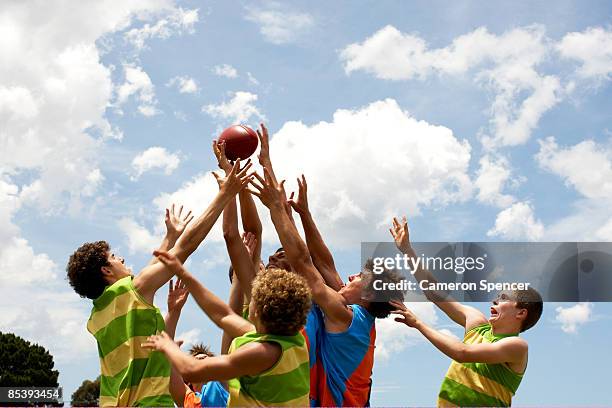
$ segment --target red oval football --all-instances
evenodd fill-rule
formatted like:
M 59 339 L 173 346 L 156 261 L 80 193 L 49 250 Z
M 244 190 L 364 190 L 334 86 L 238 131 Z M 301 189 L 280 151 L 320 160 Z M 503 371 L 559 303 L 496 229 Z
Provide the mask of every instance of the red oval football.
M 223 131 L 219 137 L 219 142 L 225 141 L 225 152 L 228 159 L 232 161 L 239 158 L 242 160 L 248 158 L 256 151 L 258 144 L 258 138 L 256 132 L 248 126 L 238 124 L 228 127 Z

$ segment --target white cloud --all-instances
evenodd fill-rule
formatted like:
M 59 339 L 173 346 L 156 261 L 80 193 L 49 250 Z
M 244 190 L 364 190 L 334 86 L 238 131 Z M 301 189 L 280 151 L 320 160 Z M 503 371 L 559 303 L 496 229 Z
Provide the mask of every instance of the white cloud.
M 135 28 L 131 29 L 125 33 L 125 39 L 132 44 L 138 49 L 143 49 L 147 40 L 157 38 L 166 39 L 174 35 L 180 35 L 185 33 L 192 34 L 195 32 L 194 26 L 199 20 L 198 9 L 186 10 L 180 7 L 171 9 L 170 13 L 153 24 L 146 23 L 142 28 Z
M 568 148 L 560 148 L 552 136 L 540 141 L 540 149 L 536 156 L 536 160 L 541 167 L 563 178 L 567 184 L 574 188 L 585 197 L 593 199 L 612 199 L 612 152 L 608 149 L 598 145 L 593 140 L 586 140 Z
M 493 136 L 484 136 L 483 140 L 488 147 L 517 145 L 526 142 L 542 115 L 560 101 L 562 91 L 559 79 L 551 75 L 540 75 L 535 68 L 544 61 L 549 50 L 543 28 L 539 26 L 517 28 L 499 35 L 492 34 L 482 27 L 456 38 L 447 47 L 430 49 L 425 40 L 417 35 L 402 33 L 390 24 L 360 43 L 349 44 L 340 54 L 347 74 L 357 71 L 365 71 L 381 79 L 394 80 L 424 79 L 432 75 L 464 75 L 470 72 L 476 81 L 493 91 L 496 95 L 491 110 L 490 126 Z
M 223 65 L 218 65 L 214 67 L 213 68 L 213 73 L 218 76 L 221 76 L 229 78 L 235 78 L 239 75 L 238 74 L 237 70 L 232 66 L 228 64 L 221 64 Z
M 433 206 L 438 208 L 451 203 L 464 201 L 471 197 L 472 185 L 468 175 L 471 148 L 466 140 L 457 140 L 450 129 L 417 120 L 401 109 L 394 100 L 388 99 L 354 110 L 336 110 L 332 122 L 321 122 L 309 126 L 301 122 L 287 122 L 271 137 L 270 147 L 275 169 L 279 177 L 288 179 L 288 190 L 295 188 L 295 178 L 304 172 L 309 182 L 311 208 L 323 235 L 333 245 L 352 247 L 358 244 L 354 237 L 367 237 L 371 239 L 388 239 L 388 224 L 393 215 L 405 213 L 417 214 L 422 207 Z M 214 179 L 208 174 L 196 177 L 175 193 L 162 195 L 155 200 L 159 208 L 171 202 L 181 202 L 198 207 L 210 202 L 218 190 Z M 276 234 L 266 234 L 265 240 L 273 240 Z
M 258 95 L 248 92 L 242 91 L 238 91 L 233 94 L 232 100 L 218 104 L 210 104 L 202 107 L 202 111 L 210 115 L 215 118 L 229 120 L 233 123 L 242 123 L 247 122 L 253 116 L 261 120 L 265 120 L 265 117 L 254 104 L 258 99 Z
M 247 72 L 247 74 L 248 82 L 252 85 L 257 86 L 261 83 L 250 73 L 252 72 Z
M 574 209 L 573 213 L 556 221 L 546 228 L 546 239 L 553 240 L 588 241 L 612 241 L 612 218 L 609 210 L 612 205 L 612 150 L 591 140 L 586 140 L 572 146 L 567 147 L 559 146 L 553 136 L 540 141 L 540 149 L 535 158 L 540 167 L 562 178 L 567 186 L 573 188 L 583 197 L 573 204 Z
M 310 14 L 306 13 L 295 12 L 284 8 L 278 3 L 271 3 L 268 8 L 264 9 L 263 8 L 247 7 L 245 19 L 258 25 L 261 33 L 266 40 L 277 45 L 290 43 L 295 41 L 309 29 L 314 25 L 314 19 Z
M 199 342 L 201 338 L 201 333 L 200 329 L 195 328 L 179 334 L 175 336 L 175 340 L 181 340 L 185 343 L 182 344 L 183 349 L 187 349 L 191 346 Z
M 158 248 L 162 238 L 161 236 L 157 236 L 152 233 L 146 228 L 137 223 L 136 221 L 130 218 L 125 217 L 119 220 L 118 225 L 121 231 L 124 235 L 127 241 L 128 247 L 130 254 L 141 253 L 151 254 L 153 250 Z
M 583 303 L 579 303 L 571 307 L 564 308 L 560 306 L 555 309 L 557 313 L 555 320 L 561 324 L 561 329 L 566 333 L 574 335 L 579 327 L 593 320 L 592 310 L 593 312 L 593 304 L 588 302 Z
M 384 319 L 377 319 L 376 324 L 376 341 L 375 358 L 380 361 L 387 361 L 408 348 L 426 340 L 420 332 L 413 328 L 408 327 L 404 324 L 394 320 L 398 315 L 392 315 Z M 428 325 L 434 327 L 438 322 L 438 318 L 434 304 L 430 302 L 405 302 L 406 306 L 420 319 Z
M 389 220 L 395 214 L 418 214 L 422 207 L 433 206 L 439 208 L 451 203 L 461 202 L 471 197 L 472 184 L 467 174 L 471 149 L 467 141 L 457 139 L 450 129 L 418 120 L 400 108 L 395 100 L 386 99 L 355 110 L 336 110 L 331 122 L 320 122 L 309 126 L 299 122 L 286 122 L 271 140 L 271 153 L 278 176 L 289 179 L 288 190 L 295 186 L 294 179 L 303 172 L 309 181 L 311 209 L 325 237 L 336 244 L 355 246 L 354 237 L 387 237 Z
M 505 209 L 498 214 L 493 228 L 487 232 L 488 237 L 498 236 L 505 239 L 516 240 L 520 240 L 537 241 L 544 235 L 544 227 L 540 220 L 535 219 L 533 207 L 529 202 L 518 202 Z
M 474 183 L 478 190 L 477 198 L 482 202 L 496 205 L 503 208 L 508 206 L 514 201 L 513 197 L 502 192 L 510 180 L 511 174 L 510 165 L 507 159 L 503 157 L 493 157 L 486 155 L 479 160 L 480 167 L 477 173 Z
M 132 180 L 136 180 L 144 173 L 154 169 L 163 169 L 165 175 L 169 175 L 173 173 L 181 162 L 177 154 L 170 153 L 164 148 L 155 146 L 147 149 L 136 156 L 132 161 L 132 167 L 136 173 L 132 178 Z
M 563 57 L 575 60 L 582 64 L 576 73 L 582 78 L 609 79 L 612 72 L 612 31 L 604 29 L 600 27 L 591 27 L 582 32 L 573 32 L 566 34 L 556 48 Z
M 32 242 L 23 235 L 18 225 L 20 211 L 27 211 L 29 206 L 40 216 L 68 210 L 68 216 L 85 201 L 94 201 L 105 178 L 99 164 L 100 153 L 109 138 L 120 139 L 123 133 L 108 122 L 105 113 L 112 101 L 114 86 L 111 75 L 112 68 L 102 64 L 99 46 L 107 36 L 127 28 L 136 20 L 171 13 L 174 8 L 168 0 L 151 0 L 126 3 L 119 7 L 114 1 L 76 2 L 70 5 L 70 11 L 51 2 L 15 2 L 3 5 L 0 11 L 0 59 L 11 63 L 0 64 L 0 121 L 2 125 L 0 136 L 0 294 L 3 300 L 0 306 L 0 331 L 13 332 L 50 350 L 60 371 L 64 373 L 69 362 L 89 365 L 97 362 L 95 341 L 85 329 L 90 303 L 85 304 L 69 287 L 59 271 L 60 267 L 48 254 L 41 253 Z
M 176 86 L 180 93 L 198 93 L 199 89 L 197 82 L 192 78 L 188 76 L 176 76 L 169 80 L 166 86 L 171 87 Z
M 135 95 L 139 103 L 138 110 L 142 115 L 147 117 L 156 115 L 159 111 L 156 106 L 157 102 L 153 83 L 147 73 L 140 67 L 130 64 L 124 64 L 125 81 L 117 90 L 117 96 L 116 105 L 119 107 L 127 102 L 131 95 Z

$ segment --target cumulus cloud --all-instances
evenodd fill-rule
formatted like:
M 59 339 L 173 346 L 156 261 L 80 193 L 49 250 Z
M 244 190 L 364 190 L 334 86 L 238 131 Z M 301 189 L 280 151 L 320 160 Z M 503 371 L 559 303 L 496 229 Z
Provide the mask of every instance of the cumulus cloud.
M 216 104 L 209 104 L 202 107 L 202 111 L 218 119 L 229 120 L 235 123 L 243 123 L 248 121 L 251 117 L 255 117 L 261 120 L 265 120 L 265 117 L 254 104 L 258 99 L 257 95 L 249 92 L 241 91 L 237 91 L 229 101 Z
M 381 29 L 362 42 L 348 45 L 340 54 L 347 74 L 357 71 L 364 71 L 382 79 L 393 80 L 425 79 L 432 75 L 460 75 L 471 74 L 474 80 L 496 93 L 491 109 L 490 130 L 493 135 L 482 137 L 487 147 L 520 145 L 527 141 L 542 115 L 560 101 L 563 91 L 557 76 L 540 74 L 536 69 L 546 58 L 549 48 L 542 26 L 532 26 L 513 29 L 500 35 L 491 34 L 483 27 L 455 38 L 450 45 L 432 50 L 423 38 L 414 34 L 406 34 L 389 25 Z
M 562 56 L 566 58 L 575 60 L 581 64 L 577 72 L 580 77 L 592 79 L 609 79 L 612 72 L 612 31 L 599 27 L 591 27 L 582 32 L 573 32 L 566 34 L 557 46 L 557 49 Z
M 394 320 L 398 315 L 392 315 L 384 319 L 377 319 L 376 326 L 377 335 L 376 340 L 375 358 L 379 361 L 387 361 L 406 349 L 422 342 L 426 341 L 420 332 L 401 323 Z M 438 324 L 438 317 L 434 304 L 429 302 L 405 302 L 406 305 L 417 317 L 428 325 L 433 327 Z M 443 329 L 444 334 L 456 337 L 449 330 Z
M 0 64 L 0 121 L 2 125 L 0 136 L 0 290 L 3 301 L 0 307 L 0 331 L 14 333 L 50 349 L 61 372 L 65 372 L 67 364 L 95 365 L 97 361 L 95 342 L 85 328 L 89 307 L 68 286 L 61 272 L 63 265 L 40 251 L 22 232 L 18 225 L 18 215 L 32 206 L 38 214 L 44 215 L 78 207 L 81 201 L 94 199 L 105 179 L 98 162 L 100 151 L 109 138 L 120 139 L 123 133 L 111 125 L 105 116 L 106 109 L 112 105 L 114 87 L 110 69 L 101 62 L 101 51 L 96 44 L 106 36 L 128 28 L 136 19 L 161 17 L 174 9 L 170 2 L 154 0 L 128 3 L 118 8 L 113 1 L 77 2 L 70 6 L 70 12 L 50 2 L 15 2 L 3 5 L 0 11 L 0 58 L 11 63 Z M 35 309 L 31 305 L 45 305 Z
M 468 175 L 471 148 L 467 141 L 457 139 L 450 129 L 418 120 L 400 108 L 395 100 L 386 99 L 355 110 L 341 109 L 335 112 L 331 121 L 307 125 L 298 121 L 287 122 L 271 137 L 270 148 L 276 172 L 280 177 L 289 179 L 288 190 L 295 188 L 295 178 L 303 172 L 309 181 L 310 206 L 324 236 L 332 244 L 346 247 L 358 245 L 354 237 L 388 238 L 387 226 L 392 216 L 401 213 L 417 214 L 421 208 L 429 206 L 439 207 L 469 199 L 472 193 L 472 184 Z M 197 177 L 172 194 L 162 194 L 155 202 L 161 208 L 171 202 L 184 202 L 196 211 L 213 198 L 218 189 L 213 177 L 208 173 Z M 273 233 L 264 238 L 273 239 Z
M 612 241 L 612 220 L 609 209 L 612 204 L 612 151 L 607 147 L 590 140 L 585 140 L 572 146 L 559 146 L 555 138 L 549 137 L 539 141 L 540 148 L 535 158 L 541 168 L 558 176 L 570 187 L 582 196 L 573 206 L 573 213 L 556 221 L 547 228 L 546 239 L 556 240 Z
M 199 342 L 201 337 L 201 333 L 200 329 L 195 328 L 181 333 L 175 336 L 176 340 L 181 340 L 184 342 L 182 346 L 186 351 L 189 347 Z
M 132 178 L 132 180 L 136 180 L 143 174 L 154 169 L 163 169 L 165 175 L 169 175 L 173 173 L 181 162 L 177 154 L 170 153 L 164 148 L 155 146 L 147 149 L 136 156 L 132 161 L 132 167 L 136 173 Z
M 177 76 L 170 79 L 166 85 L 166 86 L 171 87 L 175 86 L 179 91 L 181 93 L 198 93 L 199 89 L 197 82 L 192 78 L 188 76 Z
M 533 207 L 529 202 L 518 202 L 505 209 L 498 214 L 493 228 L 486 233 L 491 237 L 497 236 L 511 240 L 520 240 L 537 241 L 544 235 L 544 227 L 541 221 L 535 218 Z
M 221 64 L 223 65 L 218 65 L 214 67 L 213 68 L 213 73 L 218 76 L 221 76 L 229 78 L 235 78 L 239 75 L 238 74 L 237 70 L 232 66 L 228 64 Z
M 565 333 L 572 334 L 576 334 L 579 327 L 593 320 L 593 304 L 588 302 L 580 303 L 573 306 L 565 308 L 560 306 L 555 309 L 557 314 L 555 318 L 556 321 L 561 324 L 561 328 Z
M 145 49 L 146 41 L 157 38 L 162 39 L 166 39 L 174 35 L 189 34 L 193 34 L 195 31 L 194 25 L 199 21 L 198 9 L 191 9 L 187 10 L 180 8 L 172 8 L 168 14 L 162 18 L 158 19 L 154 24 L 148 23 L 144 24 L 142 28 L 135 28 L 131 29 L 124 34 L 126 40 L 132 44 L 138 49 Z
M 492 157 L 488 155 L 481 158 L 479 162 L 480 166 L 474 182 L 475 186 L 478 190 L 477 199 L 482 202 L 495 205 L 499 207 L 507 207 L 514 201 L 514 197 L 503 193 L 504 188 L 511 180 L 511 173 L 509 161 L 503 157 Z
M 124 67 L 125 82 L 117 88 L 117 96 L 116 105 L 119 107 L 127 102 L 128 98 L 134 94 L 139 103 L 138 110 L 143 116 L 153 116 L 161 112 L 156 108 L 157 103 L 154 86 L 149 76 L 142 68 L 132 64 L 125 64 Z
M 608 149 L 598 145 L 593 140 L 586 140 L 567 148 L 560 147 L 552 136 L 540 141 L 540 149 L 536 156 L 536 160 L 542 168 L 563 178 L 566 184 L 574 188 L 585 197 L 594 199 L 601 198 L 612 199 L 612 152 Z
M 161 236 L 157 236 L 131 218 L 125 217 L 120 219 L 118 223 L 119 228 L 126 238 L 130 254 L 139 253 L 150 253 L 159 246 L 162 238 Z
M 280 3 L 269 3 L 267 8 L 253 7 L 247 7 L 246 12 L 245 19 L 258 25 L 260 32 L 267 41 L 277 45 L 290 43 L 295 41 L 309 29 L 314 25 L 314 19 L 309 13 L 297 12 L 282 7 Z

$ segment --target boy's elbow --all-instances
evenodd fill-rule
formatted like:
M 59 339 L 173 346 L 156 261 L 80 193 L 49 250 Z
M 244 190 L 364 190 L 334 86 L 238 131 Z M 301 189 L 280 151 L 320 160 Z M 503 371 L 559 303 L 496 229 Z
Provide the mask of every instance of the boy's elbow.
M 459 363 L 465 363 L 470 362 L 469 353 L 468 347 L 464 344 L 462 344 L 454 353 L 453 360 L 454 360 Z

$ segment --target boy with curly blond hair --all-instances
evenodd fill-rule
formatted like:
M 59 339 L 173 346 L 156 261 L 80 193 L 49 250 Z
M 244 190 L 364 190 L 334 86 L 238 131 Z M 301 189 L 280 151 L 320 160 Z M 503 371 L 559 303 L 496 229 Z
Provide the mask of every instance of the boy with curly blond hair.
M 184 354 L 166 333 L 149 337 L 143 346 L 163 352 L 180 374 L 186 381 L 203 382 L 213 380 L 228 381 L 230 395 L 227 406 L 309 406 L 309 356 L 306 342 L 300 331 L 304 325 L 311 305 L 311 294 L 307 284 L 303 278 L 286 270 L 270 268 L 264 273 L 258 274 L 253 283 L 249 308 L 249 321 L 237 314 L 225 303 L 206 288 L 190 273 L 186 270 L 178 259 L 169 253 L 156 251 L 155 256 L 183 281 L 198 304 L 214 323 L 233 339 L 228 354 L 198 360 Z

